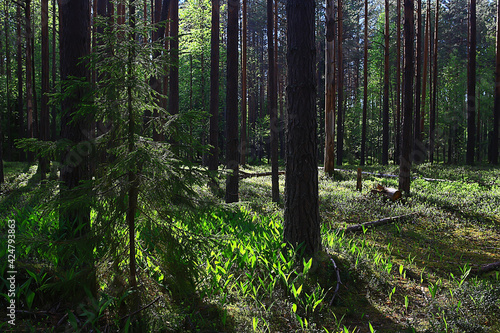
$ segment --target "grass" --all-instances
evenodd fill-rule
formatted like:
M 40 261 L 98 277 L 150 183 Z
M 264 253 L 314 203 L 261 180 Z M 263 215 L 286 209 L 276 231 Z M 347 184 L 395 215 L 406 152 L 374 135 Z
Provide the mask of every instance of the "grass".
M 205 239 L 209 246 L 196 247 L 196 273 L 193 290 L 183 283 L 182 275 L 187 272 L 162 257 L 151 238 L 159 229 L 138 232 L 138 258 L 141 304 L 149 306 L 140 312 L 151 332 L 474 332 L 499 332 L 500 325 L 500 275 L 496 272 L 477 277 L 473 272 L 482 265 L 500 260 L 500 169 L 485 167 L 462 167 L 424 164 L 415 168 L 411 196 L 394 203 L 369 191 L 378 184 L 397 187 L 397 179 L 364 175 L 362 192 L 356 191 L 355 172 L 337 172 L 333 178 L 320 174 L 319 181 L 323 244 L 324 251 L 312 260 L 297 261 L 296 255 L 282 243 L 282 203 L 271 203 L 271 177 L 248 178 L 240 182 L 240 203 L 231 205 L 217 204 L 192 212 L 173 221 L 180 230 L 188 230 Z M 56 291 L 58 275 L 53 269 L 58 258 L 50 250 L 55 241 L 46 235 L 57 226 L 57 214 L 41 214 L 44 200 L 40 194 L 34 169 L 16 163 L 7 169 L 7 185 L 3 186 L 0 202 L 2 208 L 2 252 L 5 247 L 7 217 L 14 217 L 22 233 L 17 262 L 19 268 L 17 297 L 19 306 L 18 323 L 28 331 L 44 330 L 61 331 L 73 327 L 96 331 L 125 330 L 128 324 L 126 312 L 128 301 L 126 251 L 117 259 L 104 255 L 96 263 L 100 294 L 78 308 L 64 308 L 67 303 Z M 349 235 L 341 231 L 345 226 L 414 212 L 418 213 L 411 219 Z M 397 166 L 369 166 L 366 171 L 397 174 Z M 331 303 L 338 281 L 331 259 L 335 261 L 340 271 L 339 292 Z M 266 166 L 253 166 L 244 170 L 248 172 L 269 171 Z M 203 197 L 214 202 L 215 198 L 205 189 L 199 189 Z M 444 182 L 424 181 L 422 177 L 451 180 Z M 283 196 L 284 176 L 280 176 L 280 189 Z M 0 314 L 6 307 L 7 299 L 4 295 Z M 6 281 L 2 280 L 2 295 L 6 289 Z M 7 268 L 2 264 L 2 277 Z

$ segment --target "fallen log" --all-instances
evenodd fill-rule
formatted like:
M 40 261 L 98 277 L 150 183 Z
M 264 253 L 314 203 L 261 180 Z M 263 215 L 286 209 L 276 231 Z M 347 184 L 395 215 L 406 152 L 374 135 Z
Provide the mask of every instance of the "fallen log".
M 382 186 L 383 185 L 377 185 L 377 188 L 372 190 L 372 193 L 385 195 L 386 196 L 393 201 L 395 201 L 399 199 L 402 195 L 400 191 L 394 188 Z
M 409 214 L 403 215 L 398 216 L 385 218 L 378 220 L 359 224 L 348 227 L 343 230 L 345 233 L 352 232 L 359 232 L 367 229 L 376 227 L 381 226 L 392 223 L 396 221 L 405 219 L 411 216 L 417 215 L 419 213 L 413 213 Z
M 239 179 L 244 179 L 248 178 L 257 177 L 271 176 L 272 174 L 272 172 L 254 173 L 248 173 L 240 170 L 239 173 Z M 279 170 L 278 175 L 284 175 L 285 173 L 285 171 L 280 171 Z
M 497 262 L 496 262 L 484 265 L 475 272 L 478 275 L 485 274 L 494 271 L 500 270 L 500 261 L 499 261 Z

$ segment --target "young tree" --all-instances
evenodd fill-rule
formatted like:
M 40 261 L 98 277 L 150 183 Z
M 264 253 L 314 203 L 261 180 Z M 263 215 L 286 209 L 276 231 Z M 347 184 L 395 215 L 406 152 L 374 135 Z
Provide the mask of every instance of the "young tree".
M 468 66 L 467 93 L 467 142 L 466 163 L 470 165 L 474 164 L 476 137 L 475 119 L 476 109 L 475 97 L 476 87 L 476 0 L 470 0 L 469 9 L 469 43 Z
M 403 120 L 402 133 L 406 133 L 402 137 L 402 145 L 400 161 L 399 182 L 399 190 L 409 193 L 411 180 L 410 176 L 411 166 L 412 130 L 413 96 L 414 61 L 414 0 L 404 0 L 404 76 L 403 80 L 404 84 L 403 95 Z
M 287 53 L 288 75 L 288 84 L 287 91 L 288 101 L 287 110 L 288 114 L 287 121 L 288 134 L 286 141 L 286 173 L 284 223 L 284 241 L 295 247 L 303 244 L 306 255 L 313 255 L 321 249 L 318 189 L 316 106 L 315 101 L 316 92 L 314 27 L 315 23 L 315 0 L 287 0 L 286 10 L 287 14 L 287 34 L 288 49 Z
M 390 77 L 389 70 L 390 72 L 389 63 L 389 39 L 390 35 L 389 24 L 389 0 L 385 0 L 385 30 L 384 65 L 384 72 L 383 107 L 383 136 L 382 159 L 382 164 L 387 166 L 389 159 L 389 75 Z
M 334 31 L 335 24 L 334 11 L 334 0 L 326 0 L 326 25 L 325 48 L 325 146 L 324 169 L 325 173 L 331 174 L 334 170 L 335 150 L 335 109 L 334 98 L 335 90 L 334 81 L 335 83 L 334 70 L 335 65 L 334 58 L 334 40 L 335 36 Z
M 343 162 L 344 118 L 344 109 L 343 105 L 344 101 L 343 95 L 344 91 L 344 87 L 343 52 L 343 4 L 342 0 L 338 0 L 338 15 L 337 19 L 338 23 L 338 42 L 337 46 L 338 50 L 338 59 L 337 63 L 338 69 L 338 96 L 337 100 L 338 104 L 337 125 L 337 164 L 341 166 Z
M 241 133 L 240 137 L 241 145 L 241 164 L 246 165 L 247 134 L 247 0 L 242 0 L 242 54 L 242 93 L 241 110 L 242 114 L 241 121 Z
M 492 139 L 491 147 L 490 158 L 491 163 L 498 164 L 499 146 L 498 148 L 499 132 L 500 104 L 500 0 L 497 3 L 496 35 L 496 62 L 495 85 L 494 114 L 493 126 Z
M 213 0 L 212 3 L 211 42 L 211 63 L 210 86 L 210 124 L 209 135 L 210 151 L 208 169 L 214 173 L 216 173 L 218 169 L 219 158 L 218 135 L 218 126 L 219 90 L 219 43 L 220 7 L 219 0 Z
M 271 159 L 272 169 L 272 202 L 279 202 L 279 189 L 278 166 L 278 140 L 279 132 L 277 114 L 277 103 L 276 80 L 275 66 L 274 65 L 275 55 L 273 34 L 274 28 L 273 0 L 267 0 L 267 26 L 268 48 L 268 60 L 269 64 L 268 77 L 269 82 L 268 85 L 268 98 L 269 100 L 268 105 L 270 120 Z
M 436 121 L 437 99 L 438 68 L 438 32 L 439 4 L 439 0 L 436 0 L 435 18 L 434 35 L 433 62 L 433 69 L 432 73 L 433 77 L 432 96 L 432 102 L 430 106 L 429 119 L 429 148 L 430 152 L 429 159 L 432 164 L 434 161 L 434 156 Z
M 238 202 L 238 190 L 239 186 L 238 181 L 239 166 L 238 139 L 238 46 L 238 27 L 239 5 L 239 0 L 229 0 L 228 5 L 227 40 L 227 72 L 226 105 L 226 138 L 227 142 L 226 161 L 227 168 L 230 173 L 227 178 L 226 185 L 226 192 L 225 199 L 227 203 Z

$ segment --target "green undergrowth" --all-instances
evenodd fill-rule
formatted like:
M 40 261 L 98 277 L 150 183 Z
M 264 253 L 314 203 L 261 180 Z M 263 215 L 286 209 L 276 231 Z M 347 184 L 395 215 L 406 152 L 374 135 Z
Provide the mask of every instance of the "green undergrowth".
M 113 222 L 123 230 L 117 230 L 115 243 L 104 238 L 96 250 L 96 276 L 99 293 L 88 296 L 89 302 L 74 307 L 63 296 L 66 277 L 58 269 L 59 248 L 63 246 L 55 235 L 58 224 L 57 212 L 48 213 L 44 208 L 44 196 L 35 195 L 38 187 L 33 169 L 22 166 L 11 169 L 7 176 L 8 182 L 1 195 L 0 205 L 4 205 L 1 228 L 1 257 L 5 258 L 7 219 L 15 219 L 17 224 L 17 274 L 18 325 L 28 331 L 138 331 L 134 321 L 140 319 L 144 323 L 142 331 L 159 332 L 498 332 L 500 328 L 500 277 L 497 271 L 480 276 L 475 273 L 482 265 L 500 260 L 500 169 L 422 165 L 415 167 L 411 195 L 395 202 L 370 191 L 378 184 L 397 188 L 397 179 L 363 174 L 363 190 L 356 191 L 355 172 L 338 171 L 332 178 L 319 172 L 320 206 L 322 226 L 323 251 L 313 258 L 302 258 L 282 242 L 284 176 L 280 176 L 281 203 L 271 203 L 271 180 L 269 176 L 243 179 L 240 184 L 240 204 L 223 205 L 205 188 L 199 188 L 202 197 L 213 202 L 188 213 L 172 216 L 170 220 L 138 228 L 136 235 L 140 309 L 136 314 L 129 310 L 131 292 L 128 288 L 126 225 Z M 347 234 L 342 230 L 350 225 L 413 213 L 411 217 L 355 234 Z M 2 260 L 1 314 L 7 306 L 7 260 Z M 397 166 L 371 167 L 366 172 L 397 174 Z M 267 172 L 269 167 L 252 166 L 244 169 L 247 173 Z M 188 247 L 193 256 L 177 250 Z M 424 177 L 447 181 L 427 181 Z M 4 324 L 0 330 L 10 328 Z

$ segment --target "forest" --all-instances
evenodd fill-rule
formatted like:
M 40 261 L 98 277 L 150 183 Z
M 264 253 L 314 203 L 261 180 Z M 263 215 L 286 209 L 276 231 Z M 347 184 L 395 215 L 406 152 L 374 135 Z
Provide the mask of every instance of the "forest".
M 376 332 L 500 332 L 500 183 L 499 152 L 500 81 L 500 0 L 39 0 L 0 0 L 0 288 L 0 332 L 281 332 L 371 333 Z

